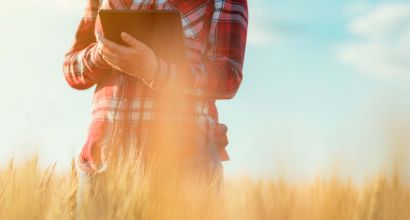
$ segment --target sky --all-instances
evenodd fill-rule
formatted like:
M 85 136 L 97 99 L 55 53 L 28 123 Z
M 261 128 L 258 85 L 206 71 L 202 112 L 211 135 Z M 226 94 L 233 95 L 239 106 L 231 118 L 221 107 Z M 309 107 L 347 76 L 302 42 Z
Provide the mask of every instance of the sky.
M 228 126 L 229 144 L 227 148 L 231 160 L 223 163 L 227 175 L 249 175 L 257 177 L 283 176 L 293 179 L 311 179 L 318 175 L 330 175 L 333 171 L 359 180 L 375 174 L 393 158 L 394 146 L 403 145 L 409 155 L 408 135 L 410 118 L 410 1 L 380 0 L 307 1 L 251 0 L 249 4 L 249 28 L 242 85 L 234 98 L 217 102 L 221 122 Z M 85 140 L 90 120 L 92 89 L 80 91 L 70 88 L 65 81 L 62 71 L 63 56 L 73 42 L 75 30 L 85 6 L 86 0 L 22 0 L 2 2 L 0 26 L 7 30 L 0 37 L 0 64 L 1 68 L 0 95 L 2 102 L 0 112 L 0 158 L 3 163 L 12 158 L 23 160 L 34 153 L 39 153 L 42 164 L 47 165 L 55 161 L 60 169 L 68 168 L 72 158 L 76 158 Z

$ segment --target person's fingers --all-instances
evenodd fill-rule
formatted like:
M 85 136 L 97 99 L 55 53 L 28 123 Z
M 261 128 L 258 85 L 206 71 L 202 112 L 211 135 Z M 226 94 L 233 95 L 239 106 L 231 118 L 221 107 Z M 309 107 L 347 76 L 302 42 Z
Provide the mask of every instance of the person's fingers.
M 91 173 L 92 173 L 96 171 L 97 169 L 97 165 L 95 163 L 90 163 L 89 166 L 89 168 L 92 169 L 88 171 Z
M 106 61 L 114 67 L 113 65 L 117 66 L 121 66 L 124 61 L 122 60 L 124 59 L 120 57 L 122 56 L 113 51 L 109 48 L 103 45 L 100 51 L 101 51 L 100 53 L 105 61 Z M 125 56 L 123 55 L 122 55 L 123 57 Z
M 115 66 L 119 66 L 120 64 L 118 60 L 115 56 L 116 55 L 109 55 L 103 54 L 102 56 L 105 61 L 109 64 L 114 67 Z
M 111 55 L 108 55 L 113 53 L 109 48 L 104 46 L 101 41 L 98 41 L 97 44 L 97 49 L 98 53 L 102 56 L 107 55 L 105 56 L 109 56 Z
M 118 60 L 119 55 L 113 51 L 109 48 L 104 46 L 102 46 L 100 50 L 100 54 L 103 56 L 109 57 L 112 60 Z
M 116 62 L 109 59 L 106 57 L 105 59 L 108 64 L 115 69 L 122 71 L 122 69 L 119 65 L 115 63 Z
M 128 52 L 128 48 L 118 44 L 105 38 L 102 36 L 100 36 L 99 39 L 100 42 L 102 43 L 103 47 L 107 47 L 108 48 L 112 51 L 118 54 L 124 54 Z
M 103 55 L 103 59 L 112 67 L 118 70 L 123 71 L 123 69 L 117 61 L 112 59 L 109 57 Z
M 101 159 L 100 155 L 101 151 L 100 148 L 96 147 L 94 148 L 92 148 L 91 155 L 92 153 L 93 160 L 88 162 L 89 167 L 92 169 L 92 172 L 95 172 L 100 164 L 101 163 Z
M 226 147 L 226 144 L 227 146 L 229 142 L 227 138 L 227 133 L 228 129 L 226 125 L 224 124 L 217 124 L 216 129 L 216 135 L 217 141 L 220 147 Z
M 100 55 L 102 55 L 101 51 L 102 49 L 102 43 L 99 41 L 97 41 L 97 50 Z
M 126 43 L 133 48 L 138 49 L 138 48 L 142 46 L 141 45 L 142 43 L 133 37 L 129 34 L 125 32 L 122 32 L 121 35 L 122 40 Z
M 97 32 L 96 37 L 97 41 L 100 41 L 100 38 L 104 36 L 99 32 Z

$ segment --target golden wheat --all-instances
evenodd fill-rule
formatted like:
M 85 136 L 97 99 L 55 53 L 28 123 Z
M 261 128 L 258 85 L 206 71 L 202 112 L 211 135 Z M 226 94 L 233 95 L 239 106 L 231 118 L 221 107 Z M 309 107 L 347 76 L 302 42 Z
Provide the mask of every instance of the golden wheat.
M 0 219 L 127 219 L 231 219 L 236 220 L 247 219 L 308 220 L 312 219 L 325 220 L 376 220 L 410 220 L 410 188 L 401 179 L 397 173 L 392 175 L 382 174 L 368 181 L 362 185 L 355 185 L 349 180 L 334 177 L 326 180 L 318 180 L 309 184 L 301 184 L 289 183 L 283 178 L 268 180 L 254 180 L 250 178 L 226 178 L 223 190 L 219 192 L 211 189 L 213 187 L 190 179 L 176 183 L 167 174 L 153 175 L 143 174 L 136 164 L 128 163 L 101 176 L 98 182 L 84 194 L 81 206 L 77 210 L 78 174 L 73 160 L 71 171 L 60 174 L 54 171 L 55 164 L 43 171 L 38 165 L 38 159 L 35 158 L 20 165 L 10 161 L 8 166 L 0 168 Z

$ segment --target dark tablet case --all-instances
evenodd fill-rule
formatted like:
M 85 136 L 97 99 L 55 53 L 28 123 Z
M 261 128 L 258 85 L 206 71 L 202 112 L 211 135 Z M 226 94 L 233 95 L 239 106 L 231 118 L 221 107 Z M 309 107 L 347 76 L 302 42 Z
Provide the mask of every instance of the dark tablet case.
M 184 63 L 185 59 L 184 34 L 182 26 L 180 13 L 177 11 L 151 11 L 129 10 L 99 10 L 99 14 L 104 34 L 106 38 L 122 45 L 127 45 L 122 40 L 120 35 L 122 31 L 130 34 L 135 38 L 144 43 L 148 46 L 155 52 L 157 56 L 165 60 L 173 62 L 178 66 Z

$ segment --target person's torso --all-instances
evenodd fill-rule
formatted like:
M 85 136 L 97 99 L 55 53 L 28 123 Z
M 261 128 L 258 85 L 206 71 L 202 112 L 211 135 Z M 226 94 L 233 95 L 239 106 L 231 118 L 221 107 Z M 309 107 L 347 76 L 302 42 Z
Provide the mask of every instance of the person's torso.
M 112 71 L 112 73 L 99 82 L 95 90 L 93 105 L 93 119 L 112 121 L 113 122 L 126 120 L 132 123 L 139 123 L 140 121 L 149 122 L 155 119 L 186 122 L 200 120 L 204 123 L 212 124 L 216 124 L 218 118 L 214 100 L 207 98 L 184 95 L 177 97 L 173 97 L 174 100 L 158 109 L 157 91 L 151 89 L 139 79 L 123 73 Z M 130 6 L 127 6 L 126 0 L 101 0 L 100 9 L 120 9 L 143 10 L 176 10 L 180 12 L 182 17 L 182 22 L 185 38 L 186 57 L 188 62 L 192 64 L 197 64 L 203 62 L 205 58 L 209 32 L 209 28 L 213 12 L 213 0 L 192 0 L 188 1 L 180 0 L 134 0 Z M 102 31 L 98 16 L 95 28 L 95 34 Z

